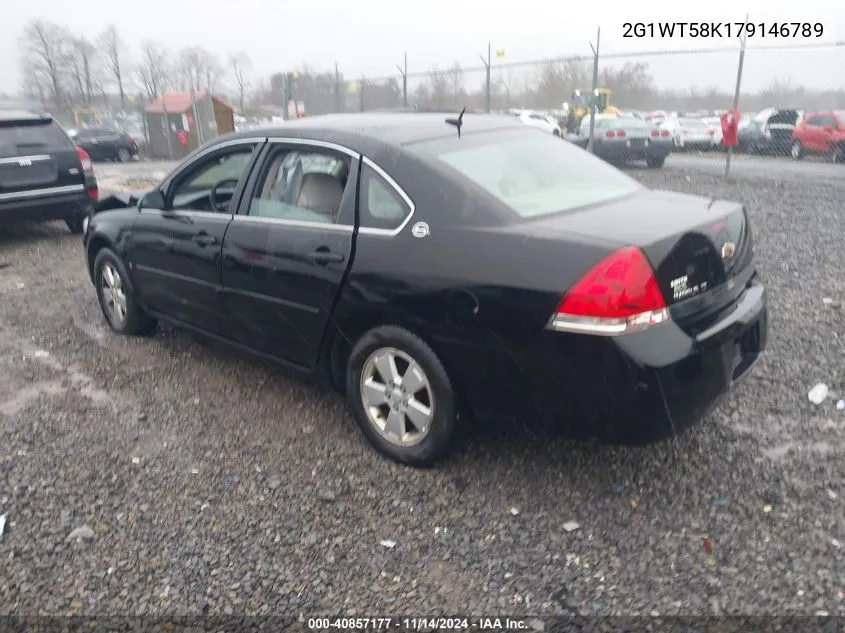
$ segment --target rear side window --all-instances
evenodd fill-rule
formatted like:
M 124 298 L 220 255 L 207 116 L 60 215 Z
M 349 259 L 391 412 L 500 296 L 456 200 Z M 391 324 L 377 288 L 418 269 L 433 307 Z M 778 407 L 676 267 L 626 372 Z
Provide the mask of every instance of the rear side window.
M 464 135 L 460 140 L 455 137 L 408 146 L 418 151 L 432 155 L 453 169 L 457 176 L 467 179 L 506 205 L 518 216 L 528 218 L 575 210 L 586 206 L 604 203 L 619 199 L 639 191 L 642 187 L 638 182 L 600 159 L 569 143 L 562 143 L 553 136 L 531 128 Z
M 62 129 L 54 121 L 25 121 L 10 123 L 0 123 L 0 158 L 19 156 L 59 149 L 72 148 L 72 143 Z
M 364 163 L 361 178 L 360 219 L 360 227 L 365 228 L 392 230 L 397 229 L 411 212 L 411 208 L 407 202 L 392 185 L 368 164 Z

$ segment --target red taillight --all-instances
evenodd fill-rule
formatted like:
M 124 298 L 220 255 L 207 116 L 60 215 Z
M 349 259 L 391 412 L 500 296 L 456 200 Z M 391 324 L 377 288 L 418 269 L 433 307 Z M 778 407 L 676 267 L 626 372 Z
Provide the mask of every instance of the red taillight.
M 714 129 L 710 129 L 709 131 L 709 135 L 712 136 L 716 135 L 715 134 L 715 130 Z
M 613 336 L 636 331 L 640 331 L 668 320 L 669 313 L 651 266 L 642 251 L 636 247 L 627 247 L 617 251 L 594 266 L 570 289 L 560 302 L 549 324 L 550 329 L 561 331 L 608 336 Z
M 97 200 L 98 198 L 98 188 L 94 187 L 96 188 L 88 189 L 87 194 L 89 199 L 93 200 Z
M 625 138 L 626 134 L 624 130 L 620 130 L 616 132 L 618 138 Z
M 85 174 L 88 175 L 93 173 L 93 165 L 89 155 L 86 151 L 79 147 L 76 147 L 76 152 L 81 164 L 82 169 Z
M 609 138 L 614 138 L 616 135 L 614 131 L 611 130 L 606 132 L 606 137 Z
M 660 132 L 657 130 L 652 130 L 650 134 L 652 138 L 653 137 L 658 137 L 660 136 Z
M 661 136 L 661 137 L 665 138 L 669 137 L 669 131 L 667 130 L 662 130 L 660 134 Z

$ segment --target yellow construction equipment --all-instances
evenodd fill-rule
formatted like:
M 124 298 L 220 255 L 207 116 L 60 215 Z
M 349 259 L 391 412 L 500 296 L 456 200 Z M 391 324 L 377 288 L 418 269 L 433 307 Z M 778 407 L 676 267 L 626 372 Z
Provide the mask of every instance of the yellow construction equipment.
M 570 132 L 576 132 L 582 119 L 590 113 L 594 102 L 597 114 L 614 115 L 619 115 L 619 110 L 610 104 L 611 90 L 607 88 L 599 88 L 594 91 L 588 90 L 584 91 L 576 90 L 568 107 L 570 113 L 569 120 L 569 124 Z
M 101 124 L 100 115 L 98 111 L 90 108 L 77 108 L 73 110 L 75 126 L 80 128 L 97 127 Z

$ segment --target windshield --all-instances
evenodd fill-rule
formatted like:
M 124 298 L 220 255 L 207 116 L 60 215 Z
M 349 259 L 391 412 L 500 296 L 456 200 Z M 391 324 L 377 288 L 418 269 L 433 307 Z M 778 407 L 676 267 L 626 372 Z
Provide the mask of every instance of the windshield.
M 681 121 L 682 127 L 693 128 L 704 128 L 708 126 L 704 121 L 697 119 L 686 119 Z
M 506 205 L 520 217 L 529 218 L 575 210 L 581 207 L 613 201 L 629 195 L 642 188 L 639 183 L 607 163 L 571 144 L 562 142 L 552 135 L 528 128 L 523 130 L 507 130 L 469 135 L 411 145 L 410 149 L 432 155 Z

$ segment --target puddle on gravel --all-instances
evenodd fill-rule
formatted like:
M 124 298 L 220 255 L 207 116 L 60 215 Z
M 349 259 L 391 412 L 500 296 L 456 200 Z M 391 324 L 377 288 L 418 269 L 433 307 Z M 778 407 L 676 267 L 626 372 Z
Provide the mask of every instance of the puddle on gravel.
M 62 394 L 66 392 L 66 388 L 58 381 L 42 381 L 29 386 L 18 389 L 16 395 L 7 401 L 0 403 L 0 414 L 11 416 L 18 414 L 26 408 L 30 402 L 35 401 L 41 394 L 50 396 Z
M 826 441 L 818 441 L 809 443 L 791 441 L 763 449 L 762 451 L 764 455 L 773 461 L 781 461 L 789 457 L 794 453 L 798 453 L 822 455 L 827 455 L 833 453 L 842 448 L 841 444 L 832 444 Z

